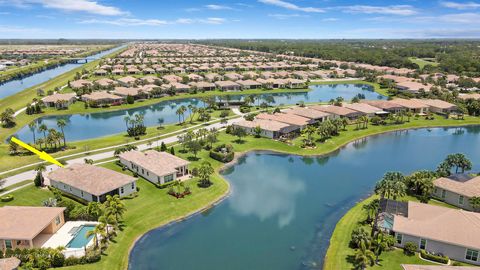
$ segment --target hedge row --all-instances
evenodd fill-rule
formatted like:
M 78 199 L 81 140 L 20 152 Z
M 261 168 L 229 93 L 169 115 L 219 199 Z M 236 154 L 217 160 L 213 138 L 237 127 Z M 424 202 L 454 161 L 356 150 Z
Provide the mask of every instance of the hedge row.
M 449 257 L 445 256 L 445 257 L 440 256 L 427 253 L 425 250 L 421 250 L 421 257 L 428 260 L 438 262 L 444 264 L 448 264 L 449 260 Z

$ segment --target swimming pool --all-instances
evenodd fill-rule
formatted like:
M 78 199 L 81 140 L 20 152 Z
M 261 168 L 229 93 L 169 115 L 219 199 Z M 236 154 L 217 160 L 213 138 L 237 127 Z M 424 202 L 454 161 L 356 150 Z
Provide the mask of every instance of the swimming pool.
M 78 227 L 77 231 L 73 233 L 74 235 L 73 239 L 68 243 L 66 247 L 69 248 L 82 248 L 88 244 L 91 240 L 93 238 L 93 234 L 87 238 L 86 236 L 87 232 L 94 230 L 95 226 L 93 225 L 83 225 L 79 227 Z

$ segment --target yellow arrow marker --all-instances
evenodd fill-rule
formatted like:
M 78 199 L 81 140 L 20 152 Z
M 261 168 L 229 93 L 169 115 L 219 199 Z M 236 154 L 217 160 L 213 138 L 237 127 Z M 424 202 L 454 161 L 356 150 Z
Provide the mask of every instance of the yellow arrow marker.
M 63 167 L 65 166 L 45 152 L 44 151 L 40 151 L 33 147 L 21 141 L 14 137 L 13 138 L 12 136 L 11 141 L 26 149 L 39 156 L 39 158 L 46 161 L 57 165 L 61 167 Z

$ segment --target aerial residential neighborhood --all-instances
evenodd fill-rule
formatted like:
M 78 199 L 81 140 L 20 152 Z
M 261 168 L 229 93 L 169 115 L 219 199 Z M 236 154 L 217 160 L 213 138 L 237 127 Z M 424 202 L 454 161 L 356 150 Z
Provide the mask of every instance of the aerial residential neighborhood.
M 480 1 L 332 1 L 296 0 L 194 1 L 18 0 L 0 2 L 0 270 L 33 269 L 109 269 L 152 270 L 156 269 L 307 270 L 480 270 L 480 47 L 478 24 Z

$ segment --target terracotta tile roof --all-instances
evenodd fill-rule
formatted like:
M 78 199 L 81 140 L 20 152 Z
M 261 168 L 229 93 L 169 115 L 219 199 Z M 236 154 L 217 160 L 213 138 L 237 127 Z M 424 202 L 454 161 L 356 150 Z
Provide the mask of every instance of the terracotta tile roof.
M 425 104 L 413 99 L 408 99 L 396 98 L 392 100 L 391 101 L 391 102 L 402 106 L 407 108 L 412 109 L 428 108 L 428 105 L 425 105 Z
M 165 152 L 160 152 L 153 150 L 143 152 L 137 151 L 133 151 L 125 152 L 119 155 L 119 157 L 135 164 L 154 173 L 158 176 L 162 176 L 171 174 L 176 173 L 178 167 L 187 166 L 190 162 Z
M 123 100 L 123 98 L 122 97 L 111 94 L 106 91 L 95 91 L 97 92 L 93 92 L 90 94 L 86 94 L 81 97 L 85 100 L 90 100 L 95 101 L 108 99 L 115 100 Z
M 408 201 L 408 217 L 398 215 L 394 215 L 393 231 L 405 234 L 424 238 L 469 248 L 480 249 L 480 213 L 471 212 L 467 211 Z
M 372 106 L 377 107 L 381 109 L 387 110 L 396 109 L 400 109 L 405 108 L 401 105 L 397 104 L 390 101 L 382 100 L 361 100 L 360 103 L 363 103 L 368 104 Z
M 272 120 L 260 119 L 256 119 L 253 121 L 248 121 L 244 120 L 236 123 L 234 125 L 246 128 L 254 128 L 258 126 L 262 129 L 264 130 L 271 131 L 281 131 L 281 130 L 290 126 L 289 124 L 284 123 Z
M 73 164 L 65 168 L 60 168 L 52 172 L 48 176 L 49 179 L 64 183 L 94 195 L 99 196 L 133 182 L 136 181 L 136 178 L 108 169 L 87 164 Z
M 458 181 L 443 177 L 438 179 L 434 180 L 434 186 L 439 187 L 446 190 L 462 195 L 469 197 L 480 196 L 480 176 L 476 177 L 464 182 Z
M 469 266 L 460 266 L 440 265 L 415 265 L 404 264 L 400 265 L 402 266 L 404 270 L 479 270 L 480 268 L 479 267 Z
M 30 240 L 34 238 L 51 223 L 53 219 L 63 212 L 67 208 L 61 207 L 40 207 L 18 206 L 5 206 L 0 208 L 0 239 Z
M 343 107 L 347 108 L 360 112 L 368 114 L 376 113 L 382 111 L 382 109 L 375 107 L 366 103 L 345 103 L 344 102 Z
M 116 94 L 122 96 L 126 96 L 130 95 L 131 96 L 135 96 L 139 95 L 142 91 L 142 89 L 138 88 L 120 87 L 115 87 L 115 89 L 111 92 L 114 94 Z
M 272 120 L 298 126 L 305 126 L 309 124 L 310 124 L 311 120 L 308 118 L 292 114 L 282 113 L 269 114 L 267 113 L 261 113 L 256 116 L 257 120 L 258 119 Z
M 309 108 L 296 107 L 294 108 L 288 109 L 284 111 L 284 112 L 288 114 L 292 114 L 308 118 L 313 119 L 322 119 L 322 118 L 330 116 L 331 114 L 317 110 Z
M 68 101 L 75 98 L 76 96 L 77 95 L 73 93 L 59 94 L 57 94 L 59 93 L 44 97 L 42 100 L 45 102 L 52 102 L 54 103 L 58 101 Z
M 311 106 L 310 108 L 321 111 L 336 115 L 343 116 L 352 116 L 361 114 L 360 112 L 344 107 L 329 105 L 314 105 L 316 106 Z
M 219 87 L 239 87 L 240 85 L 232 81 L 216 81 L 215 84 L 216 85 Z
M 411 99 L 417 101 L 426 105 L 430 107 L 433 107 L 443 109 L 452 109 L 457 107 L 456 105 L 442 100 L 436 99 Z

